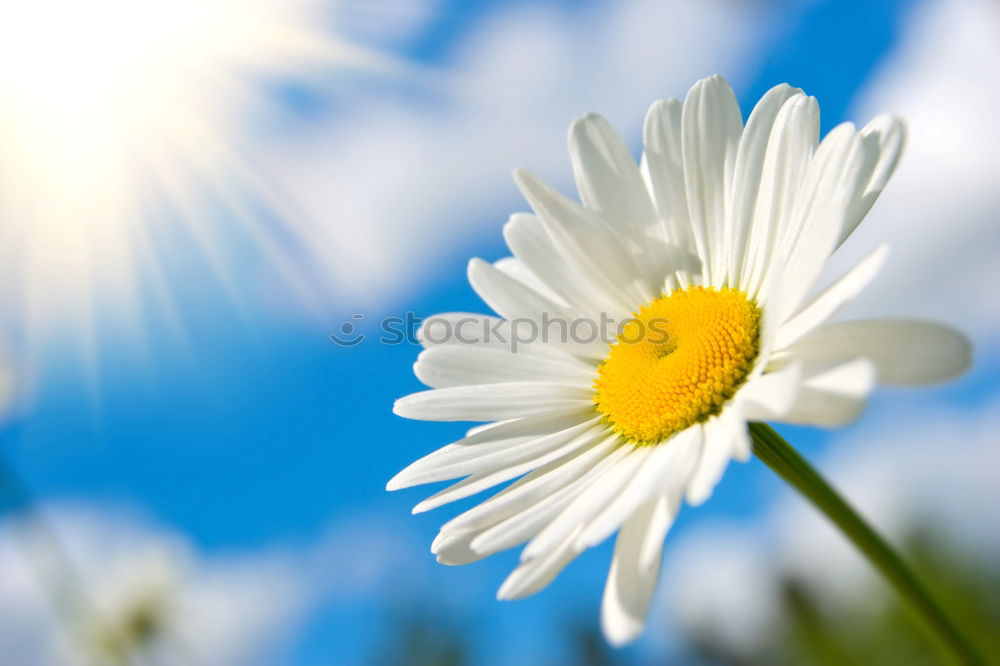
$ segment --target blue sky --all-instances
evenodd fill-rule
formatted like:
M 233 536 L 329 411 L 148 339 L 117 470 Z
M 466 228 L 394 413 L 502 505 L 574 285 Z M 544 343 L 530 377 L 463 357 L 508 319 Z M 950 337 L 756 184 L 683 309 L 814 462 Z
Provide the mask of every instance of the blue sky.
M 386 494 L 384 483 L 409 461 L 460 435 L 465 425 L 408 422 L 390 414 L 393 399 L 421 388 L 409 368 L 418 350 L 408 345 L 388 347 L 369 341 L 349 350 L 336 347 L 326 337 L 356 310 L 349 296 L 326 302 L 320 315 L 284 317 L 269 298 L 259 298 L 267 269 L 250 270 L 232 298 L 188 239 L 164 232 L 160 249 L 183 330 L 179 335 L 163 312 L 151 307 L 144 315 L 149 341 L 141 346 L 110 324 L 102 328 L 93 380 L 69 350 L 49 352 L 32 407 L 5 424 L 2 447 L 39 499 L 130 505 L 159 526 L 185 534 L 206 555 L 269 550 L 307 550 L 343 531 L 352 534 L 366 524 L 394 535 L 408 552 L 394 561 L 412 562 L 412 569 L 377 578 L 369 593 L 331 588 L 330 597 L 316 604 L 289 641 L 291 664 L 351 663 L 362 660 L 383 630 L 380 620 L 395 604 L 424 603 L 469 630 L 483 663 L 506 663 L 507 656 L 550 655 L 559 647 L 551 631 L 571 621 L 595 621 L 609 546 L 587 553 L 538 598 L 500 605 L 492 595 L 516 557 L 510 553 L 464 568 L 435 566 L 428 549 L 437 527 L 455 508 L 409 517 L 409 508 L 427 493 L 417 489 Z M 788 80 L 820 98 L 824 131 L 848 117 L 857 96 L 895 46 L 906 18 L 920 2 L 764 2 L 763 21 L 751 28 L 765 35 L 734 83 L 745 110 L 768 87 Z M 382 311 L 401 306 L 424 316 L 438 311 L 485 310 L 463 279 L 469 256 L 504 257 L 499 225 L 512 209 L 498 208 L 472 221 L 457 243 L 440 255 L 430 278 Z M 512 3 L 441 1 L 422 30 L 393 46 L 394 54 L 446 72 L 469 30 L 492 21 Z M 740 518 L 756 515 L 775 495 L 780 485 L 758 462 L 733 466 L 707 506 L 684 513 L 672 538 L 681 538 L 690 524 L 715 514 Z M 334 114 L 350 94 L 351 76 L 336 89 L 282 88 L 280 101 L 304 124 Z M 988 371 L 979 370 L 963 383 L 911 398 L 898 391 L 880 393 L 872 406 L 912 400 L 976 401 L 993 386 Z M 827 436 L 811 429 L 788 430 L 807 455 L 822 452 Z M 243 266 L 265 265 L 260 252 L 236 238 L 230 251 Z M 556 3 L 567 22 L 596 3 Z M 402 97 L 424 95 L 418 83 L 390 82 Z M 638 660 L 646 648 L 641 644 L 628 653 Z M 685 89 L 672 87 L 661 94 L 678 97 Z M 379 313 L 374 308 L 365 323 L 370 327 Z M 568 157 L 556 157 L 568 175 Z M 362 561 L 370 555 L 362 550 L 352 555 Z

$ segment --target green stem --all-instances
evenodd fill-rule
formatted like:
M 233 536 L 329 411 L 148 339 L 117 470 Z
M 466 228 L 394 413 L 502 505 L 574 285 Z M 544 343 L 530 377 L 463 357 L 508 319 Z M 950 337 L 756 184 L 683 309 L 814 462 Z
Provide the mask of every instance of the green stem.
M 751 423 L 749 428 L 755 443 L 754 452 L 763 462 L 808 499 L 841 530 L 891 584 L 942 645 L 958 663 L 971 666 L 986 663 L 952 621 L 942 610 L 910 568 L 892 548 L 823 478 L 801 455 L 770 426 L 764 423 Z

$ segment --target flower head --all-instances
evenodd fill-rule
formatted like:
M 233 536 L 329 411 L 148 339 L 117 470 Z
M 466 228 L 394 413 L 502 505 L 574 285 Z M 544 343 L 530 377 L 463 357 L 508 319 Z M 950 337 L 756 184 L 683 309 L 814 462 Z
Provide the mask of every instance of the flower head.
M 718 76 L 699 81 L 684 99 L 654 103 L 647 116 L 641 165 L 606 121 L 592 114 L 573 123 L 569 148 L 582 204 L 571 200 L 522 170 L 514 175 L 535 214 L 515 214 L 503 230 L 514 257 L 492 264 L 473 259 L 468 269 L 472 287 L 503 320 L 452 314 L 435 318 L 435 323 L 486 322 L 482 336 L 423 334 L 424 347 L 414 371 L 432 389 L 399 399 L 394 412 L 415 419 L 489 422 L 462 439 L 410 465 L 389 482 L 389 489 L 465 477 L 416 506 L 420 512 L 513 480 L 505 489 L 445 524 L 431 548 L 443 564 L 463 564 L 527 542 L 519 565 L 499 589 L 500 598 L 519 598 L 542 589 L 579 553 L 618 532 L 602 606 L 602 628 L 611 643 L 627 643 L 640 633 L 658 575 L 662 541 L 683 500 L 695 506 L 708 498 L 731 458 L 746 460 L 752 451 L 746 422 L 770 420 L 828 426 L 855 419 L 875 383 L 920 384 L 948 379 L 967 367 L 970 351 L 964 338 L 944 325 L 912 320 L 829 321 L 873 278 L 886 256 L 883 246 L 817 294 L 813 290 L 826 261 L 860 223 L 890 177 L 903 144 L 903 128 L 897 119 L 881 116 L 860 130 L 845 122 L 819 141 L 819 112 L 815 99 L 785 84 L 770 89 L 744 123 L 732 89 Z M 576 322 L 619 322 L 611 338 L 572 335 Z M 514 349 L 502 343 L 524 321 L 538 334 Z

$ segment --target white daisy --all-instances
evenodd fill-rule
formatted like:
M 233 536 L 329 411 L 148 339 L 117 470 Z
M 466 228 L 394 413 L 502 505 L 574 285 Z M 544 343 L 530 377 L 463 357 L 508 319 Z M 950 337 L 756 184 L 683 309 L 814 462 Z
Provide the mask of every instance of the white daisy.
M 166 665 L 225 666 L 281 663 L 271 659 L 309 602 L 301 576 L 286 558 L 265 553 L 210 557 L 197 551 L 180 535 L 150 527 L 118 509 L 46 504 L 27 515 L 0 519 L 0 663 L 6 665 L 113 666 L 162 666 Z
M 498 590 L 500 599 L 520 598 L 542 589 L 579 553 L 619 531 L 602 604 L 602 630 L 613 644 L 627 643 L 640 633 L 659 571 L 662 541 L 683 500 L 696 505 L 708 498 L 730 459 L 747 460 L 752 451 L 747 422 L 768 420 L 830 426 L 856 418 L 875 383 L 918 384 L 949 379 L 969 365 L 969 347 L 961 335 L 943 326 L 922 321 L 882 320 L 827 322 L 875 276 L 887 253 L 882 246 L 816 296 L 812 289 L 826 261 L 866 215 L 894 169 L 904 139 L 900 121 L 881 116 L 859 131 L 845 122 L 820 141 L 817 101 L 786 84 L 773 88 L 757 104 L 745 125 L 729 84 L 717 76 L 697 82 L 685 99 L 656 102 L 647 114 L 641 165 L 603 117 L 588 115 L 572 124 L 569 144 L 581 205 L 521 170 L 514 177 L 536 214 L 515 214 L 503 230 L 514 257 L 492 264 L 476 259 L 468 266 L 471 285 L 502 319 L 450 313 L 434 319 L 441 328 L 474 321 L 446 339 L 425 325 L 415 374 L 433 389 L 399 399 L 394 412 L 412 419 L 491 422 L 406 468 L 387 484 L 390 489 L 465 477 L 414 507 L 421 512 L 515 479 L 502 491 L 445 524 L 431 549 L 442 564 L 464 564 L 527 542 L 520 563 Z M 569 323 L 603 317 L 625 324 L 617 341 L 573 339 L 561 334 Z M 523 322 L 534 322 L 551 334 L 522 344 L 514 353 L 504 341 Z

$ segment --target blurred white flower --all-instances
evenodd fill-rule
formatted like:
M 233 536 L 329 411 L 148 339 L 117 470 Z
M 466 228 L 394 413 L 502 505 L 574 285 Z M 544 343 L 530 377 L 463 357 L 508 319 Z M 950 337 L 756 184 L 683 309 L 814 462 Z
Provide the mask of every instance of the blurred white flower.
M 209 557 L 197 553 L 186 540 L 172 533 L 155 530 L 119 512 L 69 505 L 39 508 L 41 520 L 11 517 L 0 526 L 0 651 L 9 662 L 24 666 L 53 666 L 106 664 L 230 666 L 271 663 L 287 632 L 307 604 L 307 591 L 294 566 L 282 556 L 269 554 Z
M 183 577 L 186 566 L 167 550 L 152 548 L 131 554 L 127 560 L 115 562 L 102 580 L 89 582 L 85 600 L 77 610 L 76 625 L 72 627 L 80 653 L 95 663 L 126 664 L 144 661 L 143 656 L 162 654 L 151 661 L 163 661 L 172 654 L 175 662 L 186 652 L 183 636 L 177 635 L 177 619 L 183 611 L 178 605 L 184 583 Z

